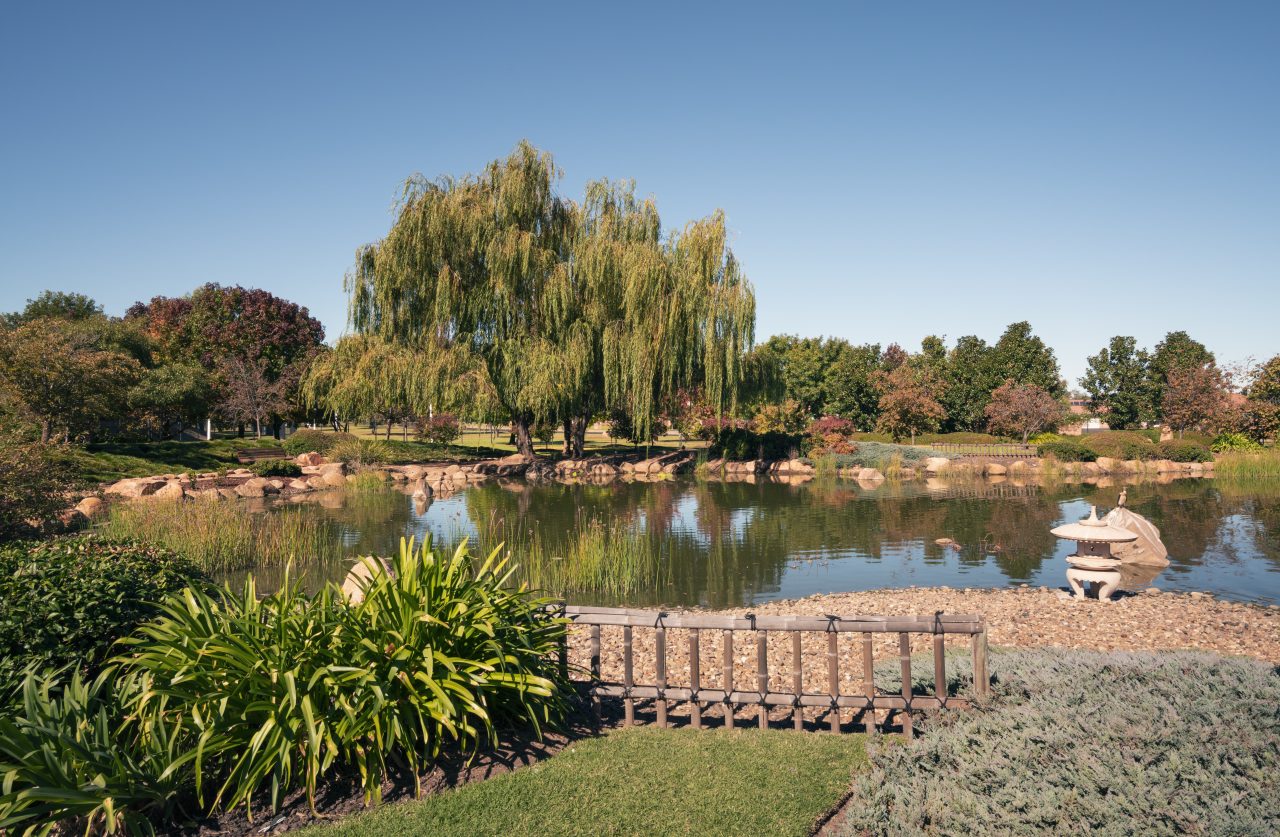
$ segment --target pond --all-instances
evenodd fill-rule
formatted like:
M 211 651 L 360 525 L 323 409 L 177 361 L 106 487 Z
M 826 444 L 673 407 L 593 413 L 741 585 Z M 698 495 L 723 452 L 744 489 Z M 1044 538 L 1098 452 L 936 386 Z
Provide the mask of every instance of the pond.
M 482 550 L 506 541 L 531 582 L 581 604 L 727 607 L 825 593 L 914 586 L 995 587 L 1023 584 L 1065 587 L 1065 557 L 1074 546 L 1048 534 L 1053 525 L 1087 516 L 1091 503 L 1103 512 L 1115 505 L 1118 488 L 1082 484 L 1024 485 L 986 483 L 888 482 L 876 486 L 822 479 L 799 485 L 683 479 L 652 483 L 619 481 L 602 485 L 491 481 L 423 505 L 393 488 L 320 494 L 298 508 L 341 537 L 348 555 L 394 554 L 403 536 L 433 537 L 439 547 L 467 537 Z M 1127 579 L 1125 587 L 1207 592 L 1230 599 L 1280 605 L 1280 481 L 1244 482 L 1188 479 L 1127 485 L 1129 507 L 1159 526 L 1172 565 Z M 308 587 L 326 579 L 341 580 L 350 564 L 305 566 Z M 254 570 L 263 587 L 279 584 L 280 568 L 264 567 Z M 957 546 L 936 545 L 939 538 L 952 538 Z

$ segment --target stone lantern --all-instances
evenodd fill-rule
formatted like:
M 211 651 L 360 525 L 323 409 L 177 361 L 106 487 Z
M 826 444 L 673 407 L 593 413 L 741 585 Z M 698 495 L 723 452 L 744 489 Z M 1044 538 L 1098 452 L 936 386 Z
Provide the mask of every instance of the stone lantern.
M 1067 579 L 1076 597 L 1085 598 L 1083 584 L 1088 582 L 1100 601 L 1109 601 L 1111 594 L 1118 588 L 1121 578 L 1120 567 L 1121 561 L 1111 554 L 1111 544 L 1133 542 L 1138 536 L 1130 531 L 1113 526 L 1097 517 L 1096 507 L 1092 507 L 1089 518 L 1052 529 L 1050 533 L 1061 539 L 1077 541 L 1077 547 L 1074 554 L 1067 556 Z

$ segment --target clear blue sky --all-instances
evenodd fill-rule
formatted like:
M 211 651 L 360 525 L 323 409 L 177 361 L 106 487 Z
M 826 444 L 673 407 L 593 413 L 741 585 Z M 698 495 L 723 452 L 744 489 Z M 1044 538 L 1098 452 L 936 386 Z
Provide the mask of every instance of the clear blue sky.
M 340 285 L 357 246 L 385 234 L 397 185 L 409 174 L 468 173 L 525 138 L 554 153 L 565 172 L 563 192 L 576 197 L 588 178 L 629 177 L 656 198 L 669 226 L 723 207 L 759 301 L 758 333 L 799 332 L 915 347 L 925 334 L 996 336 L 1009 321 L 1027 319 L 1054 348 L 1071 382 L 1108 336 L 1125 332 L 1152 346 L 1167 330 L 1185 328 L 1227 360 L 1280 353 L 1280 2 L 1100 2 L 745 4 L 546 4 L 94 3 L 9 3 L 0 17 L 0 310 L 13 310 L 43 288 L 86 291 L 117 315 L 136 299 L 182 294 L 207 281 L 262 287 L 311 307 L 334 339 L 344 328 L 346 301 Z

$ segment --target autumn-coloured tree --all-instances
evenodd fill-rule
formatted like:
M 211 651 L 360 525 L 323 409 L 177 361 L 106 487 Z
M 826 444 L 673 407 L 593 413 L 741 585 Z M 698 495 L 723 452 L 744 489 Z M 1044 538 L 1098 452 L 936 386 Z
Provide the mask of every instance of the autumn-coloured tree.
M 1226 398 L 1226 386 L 1222 372 L 1212 363 L 1201 365 L 1177 367 L 1169 370 L 1161 404 L 1162 413 L 1170 428 L 1177 431 L 1180 437 L 1186 429 L 1198 427 L 1210 421 L 1222 411 Z
M 989 427 L 995 432 L 1010 435 L 1020 435 L 1024 445 L 1032 433 L 1053 429 L 1062 418 L 1064 411 L 1063 404 L 1044 388 L 1031 384 L 1019 384 L 1010 379 L 991 392 L 991 400 L 984 410 Z
M 881 394 L 879 404 L 880 415 L 877 421 L 877 429 L 890 435 L 897 441 L 909 435 L 913 444 L 917 433 L 935 431 L 944 417 L 944 410 L 936 397 L 942 393 L 942 384 L 926 369 L 916 368 L 905 362 L 890 370 L 878 373 L 876 377 L 877 386 Z
M 1276 355 L 1253 371 L 1252 378 L 1248 386 L 1248 395 L 1251 400 L 1265 402 L 1275 405 L 1280 405 L 1280 355 Z

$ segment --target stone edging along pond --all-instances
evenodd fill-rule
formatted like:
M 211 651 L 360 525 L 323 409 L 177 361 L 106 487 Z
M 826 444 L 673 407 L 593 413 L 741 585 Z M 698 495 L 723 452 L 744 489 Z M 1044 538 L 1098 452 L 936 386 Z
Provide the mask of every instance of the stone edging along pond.
M 697 464 L 695 451 L 681 450 L 646 459 L 620 455 L 554 461 L 513 456 L 462 464 L 435 462 L 374 466 L 354 470 L 340 462 L 330 462 L 318 453 L 304 453 L 294 459 L 303 473 L 298 477 L 262 477 L 243 467 L 225 473 L 171 474 L 122 479 L 85 498 L 63 516 L 67 526 L 101 514 L 106 500 L 179 501 L 185 499 L 255 499 L 269 497 L 297 498 L 313 492 L 342 487 L 368 474 L 395 483 L 411 494 L 428 498 L 450 494 L 491 478 L 565 482 L 658 481 L 696 471 L 702 479 L 750 482 L 767 481 L 797 484 L 814 479 L 820 468 L 804 459 L 742 461 L 710 460 Z M 1091 482 L 1110 477 L 1167 481 L 1175 478 L 1213 476 L 1213 463 L 1177 463 L 1167 460 L 1146 461 L 1099 458 L 1096 462 L 1068 463 L 1036 459 L 1000 460 L 930 457 L 910 466 L 889 470 L 888 478 L 907 479 L 944 477 L 981 478 L 989 482 L 1052 477 Z M 835 475 L 868 486 L 886 481 L 886 473 L 870 467 L 836 468 Z

